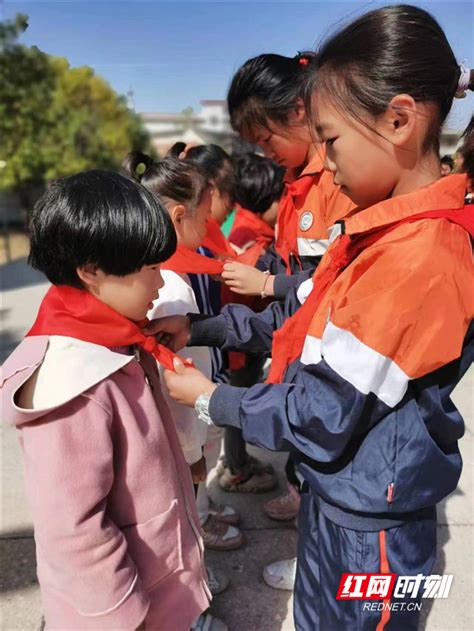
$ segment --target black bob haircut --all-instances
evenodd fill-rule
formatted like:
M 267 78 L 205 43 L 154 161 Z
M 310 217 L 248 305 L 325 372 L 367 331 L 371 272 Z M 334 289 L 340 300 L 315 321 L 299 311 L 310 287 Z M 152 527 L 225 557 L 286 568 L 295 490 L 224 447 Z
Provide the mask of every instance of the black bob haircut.
M 79 173 L 53 183 L 35 206 L 29 218 L 31 247 L 28 261 L 32 266 L 45 274 L 49 281 L 55 285 L 66 285 L 79 288 L 83 287 L 75 269 L 90 263 L 107 274 L 122 276 L 138 271 L 145 265 L 157 264 L 166 260 L 175 252 L 177 243 L 175 231 L 165 207 L 153 195 L 141 185 L 113 172 L 97 170 L 92 170 Z
M 244 208 L 258 214 L 264 214 L 274 202 L 279 200 L 283 192 L 285 168 L 281 167 L 267 158 L 253 153 L 236 156 L 233 160 L 236 176 L 235 201 Z

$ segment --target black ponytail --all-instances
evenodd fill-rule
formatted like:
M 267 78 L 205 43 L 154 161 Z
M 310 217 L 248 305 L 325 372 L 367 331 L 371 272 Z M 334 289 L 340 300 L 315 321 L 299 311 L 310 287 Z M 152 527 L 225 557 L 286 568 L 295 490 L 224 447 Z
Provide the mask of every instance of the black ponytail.
M 213 144 L 193 146 L 186 151 L 184 161 L 197 166 L 215 186 L 219 191 L 221 195 L 228 195 L 233 201 L 234 197 L 235 176 L 232 163 L 228 154 L 220 146 Z M 176 143 L 173 147 L 176 152 L 180 148 L 179 154 L 187 147 L 183 143 Z
M 154 162 L 152 158 L 146 154 L 136 151 L 128 154 L 125 159 L 122 165 L 123 171 L 132 179 L 136 181 L 141 182 L 143 176 L 147 169 L 151 167 Z M 143 165 L 144 166 L 144 170 L 139 171 L 139 167 Z
M 148 155 L 138 152 L 133 152 L 127 155 L 122 165 L 122 169 L 128 177 L 136 180 L 165 202 L 170 201 L 185 205 L 191 211 L 195 210 L 201 201 L 205 192 L 209 187 L 209 181 L 205 174 L 198 166 L 170 157 L 160 161 L 155 161 Z M 142 174 L 138 174 L 138 167 L 143 164 L 146 168 Z
M 374 10 L 361 16 L 328 40 L 318 52 L 313 86 L 319 95 L 329 99 L 340 109 L 362 122 L 367 114 L 377 117 L 386 111 L 392 98 L 398 94 L 409 94 L 416 102 L 433 103 L 436 107 L 436 113 L 424 143 L 424 151 L 439 151 L 439 138 L 441 127 L 449 112 L 458 87 L 461 71 L 455 56 L 443 31 L 437 22 L 427 11 L 411 5 L 393 5 Z M 310 110 L 311 100 L 308 96 L 306 106 Z M 469 88 L 472 89 L 472 74 Z

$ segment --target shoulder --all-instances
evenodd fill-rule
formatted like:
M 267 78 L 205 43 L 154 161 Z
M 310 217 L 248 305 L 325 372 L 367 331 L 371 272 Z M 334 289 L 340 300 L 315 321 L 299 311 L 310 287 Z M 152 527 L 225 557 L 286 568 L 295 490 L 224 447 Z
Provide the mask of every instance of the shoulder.
M 7 384 L 8 400 L 11 404 L 13 418 L 11 422 L 18 424 L 41 417 L 77 399 L 122 369 L 133 360 L 133 356 L 118 353 L 102 346 L 63 336 L 27 337 L 19 348 L 15 358 L 8 363 L 4 379 Z M 29 354 L 29 363 L 25 364 L 25 359 L 19 359 Z
M 360 254 L 338 279 L 333 295 L 331 321 L 338 330 L 350 335 L 384 357 L 391 357 L 411 378 L 425 374 L 459 357 L 466 332 L 474 312 L 474 296 L 470 289 L 474 280 L 471 245 L 466 232 L 461 228 L 444 220 L 424 220 L 402 225 L 386 234 L 380 240 Z
M 469 235 L 463 228 L 444 219 L 426 219 L 402 224 L 384 234 L 381 238 L 362 252 L 349 267 L 347 271 L 351 279 L 352 289 L 357 292 L 366 290 L 365 283 L 375 287 L 380 284 L 386 287 L 412 286 L 416 296 L 416 289 L 427 284 L 431 285 L 439 278 L 454 280 L 472 280 L 473 268 L 471 243 Z

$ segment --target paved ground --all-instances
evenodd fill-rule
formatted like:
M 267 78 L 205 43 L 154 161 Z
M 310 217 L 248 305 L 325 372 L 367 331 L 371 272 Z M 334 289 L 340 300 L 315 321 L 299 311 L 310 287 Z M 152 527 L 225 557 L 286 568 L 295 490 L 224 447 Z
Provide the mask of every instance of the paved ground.
M 262 502 L 278 493 L 261 496 L 223 494 L 212 482 L 211 493 L 217 501 L 232 504 L 241 514 L 246 543 L 239 551 L 225 553 L 213 552 L 207 555 L 212 564 L 226 570 L 231 577 L 232 583 L 229 590 L 215 599 L 213 607 L 216 613 L 228 622 L 230 631 L 289 631 L 293 629 L 291 610 L 292 606 L 291 594 L 270 589 L 261 580 L 261 569 L 265 563 L 293 555 L 296 544 L 296 531 L 291 527 L 273 522 L 264 516 L 261 510 Z M 431 608 L 425 605 L 422 628 L 428 631 L 458 631 L 474 629 L 473 592 L 473 469 L 474 374 L 473 370 L 455 392 L 455 400 L 464 413 L 466 421 L 466 434 L 461 444 L 464 461 L 464 469 L 459 488 L 440 506 L 438 531 L 439 547 L 437 572 L 455 574 L 449 599 L 434 601 Z M 1 630 L 37 631 L 41 624 L 41 605 L 35 573 L 34 543 L 31 523 L 24 497 L 20 454 L 15 434 L 10 428 L 2 427 L 2 522 L 0 543 L 1 557 L 0 575 L 3 583 Z M 40 275 L 29 270 L 21 260 L 1 268 L 3 291 L 1 304 L 2 326 L 1 362 L 9 354 L 31 323 L 38 304 L 47 287 Z M 273 462 L 283 483 L 284 455 L 251 450 L 262 458 Z

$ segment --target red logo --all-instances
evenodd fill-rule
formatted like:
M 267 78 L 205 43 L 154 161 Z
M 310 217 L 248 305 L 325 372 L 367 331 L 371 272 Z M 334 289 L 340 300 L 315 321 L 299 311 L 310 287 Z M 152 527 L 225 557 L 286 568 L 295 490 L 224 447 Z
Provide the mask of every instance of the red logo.
M 389 599 L 393 591 L 396 579 L 396 574 L 391 573 L 369 574 L 352 574 L 346 573 L 342 575 L 338 590 L 336 597 L 337 600 L 349 600 L 353 599 L 360 600 L 382 600 Z

